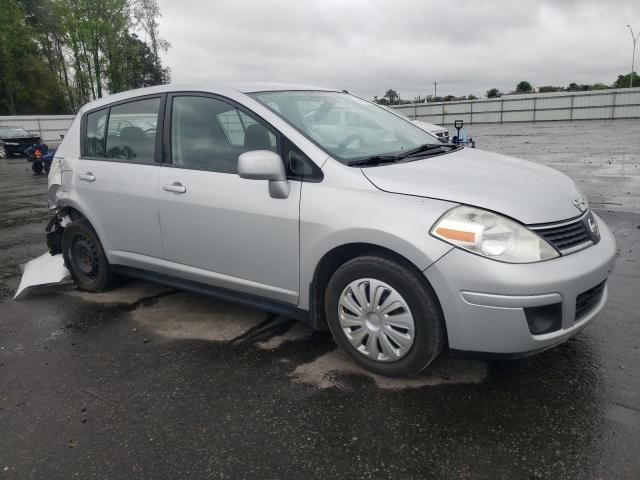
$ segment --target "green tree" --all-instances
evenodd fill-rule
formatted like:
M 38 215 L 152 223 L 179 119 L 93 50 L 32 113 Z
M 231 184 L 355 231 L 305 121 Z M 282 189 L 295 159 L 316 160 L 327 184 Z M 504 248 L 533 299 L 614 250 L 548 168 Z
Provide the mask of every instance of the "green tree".
M 619 75 L 613 85 L 614 88 L 629 88 L 631 84 L 635 87 L 640 87 L 640 76 L 635 72 L 633 72 L 633 78 L 631 73 L 624 75 Z
M 489 98 L 497 98 L 502 96 L 502 93 L 496 88 L 490 88 L 486 93 L 486 97 Z
M 563 87 L 553 86 L 541 86 L 537 89 L 539 93 L 546 93 L 563 91 L 564 89 Z
M 533 89 L 531 83 L 527 81 L 522 81 L 517 84 L 516 89 L 516 93 L 532 93 Z
M 472 94 L 469 94 L 467 97 L 468 100 L 474 100 L 478 99 L 478 97 Z
M 160 51 L 167 51 L 170 46 L 169 42 L 160 37 L 158 20 L 161 16 L 160 10 L 156 0 L 135 0 L 133 11 L 134 17 L 138 25 L 148 37 L 150 41 L 150 49 L 154 66 L 152 84 L 154 85 L 168 83 L 170 74 L 168 69 L 162 67 L 159 55 Z
M 385 94 L 383 98 L 387 98 L 388 104 L 392 105 L 397 103 L 398 102 L 399 96 L 398 92 L 392 89 L 388 89 Z
M 57 82 L 47 69 L 46 63 L 40 51 L 34 30 L 27 21 L 27 14 L 15 0 L 0 0 L 0 68 L 0 113 L 12 115 L 38 113 L 42 110 L 53 113 L 63 113 L 65 109 L 64 102 L 64 97 Z

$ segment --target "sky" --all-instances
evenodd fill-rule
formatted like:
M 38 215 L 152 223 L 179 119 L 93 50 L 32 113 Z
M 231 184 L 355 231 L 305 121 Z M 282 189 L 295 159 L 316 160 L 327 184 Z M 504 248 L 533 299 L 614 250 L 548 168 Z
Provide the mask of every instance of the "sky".
M 438 95 L 482 95 L 494 86 L 505 92 L 512 91 L 520 80 L 528 80 L 533 86 L 552 85 L 566 86 L 570 83 L 613 83 L 619 74 L 630 72 L 633 44 L 627 24 L 631 24 L 637 34 L 640 30 L 640 0 L 461 0 L 447 1 L 415 0 L 226 0 L 159 0 L 161 12 L 160 33 L 172 46 L 161 58 L 172 70 L 172 83 L 242 82 L 283 82 L 345 89 L 364 98 L 381 97 L 391 87 L 406 99 L 433 94 L 436 80 Z M 640 71 L 640 40 L 636 52 L 636 71 Z

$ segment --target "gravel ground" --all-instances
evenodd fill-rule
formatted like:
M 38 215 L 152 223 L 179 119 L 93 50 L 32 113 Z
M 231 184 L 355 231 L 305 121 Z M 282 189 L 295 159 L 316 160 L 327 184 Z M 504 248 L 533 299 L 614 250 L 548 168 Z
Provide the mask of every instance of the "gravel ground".
M 536 356 L 511 362 L 464 361 L 443 356 L 424 374 L 411 380 L 391 380 L 361 371 L 340 353 L 329 336 L 288 319 L 151 284 L 129 281 L 112 291 L 92 296 L 67 285 L 41 290 L 16 303 L 10 299 L 20 279 L 19 265 L 45 252 L 43 229 L 50 215 L 45 206 L 46 177 L 34 177 L 24 159 L 0 160 L 0 478 L 389 478 L 443 479 L 454 478 L 522 479 L 640 478 L 640 138 L 640 121 L 469 125 L 480 147 L 549 164 L 570 174 L 582 187 L 594 207 L 613 230 L 619 244 L 619 259 L 610 283 L 610 301 L 595 322 L 567 343 Z

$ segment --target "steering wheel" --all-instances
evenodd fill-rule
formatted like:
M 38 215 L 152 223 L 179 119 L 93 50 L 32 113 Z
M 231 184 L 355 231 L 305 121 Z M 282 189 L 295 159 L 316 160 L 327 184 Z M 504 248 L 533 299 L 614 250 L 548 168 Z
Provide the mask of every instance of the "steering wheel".
M 364 137 L 360 134 L 356 133 L 348 136 L 340 142 L 340 143 L 336 148 L 337 153 L 341 153 L 348 149 L 347 148 L 347 147 L 356 140 L 359 140 L 361 146 L 363 145 L 364 141 Z

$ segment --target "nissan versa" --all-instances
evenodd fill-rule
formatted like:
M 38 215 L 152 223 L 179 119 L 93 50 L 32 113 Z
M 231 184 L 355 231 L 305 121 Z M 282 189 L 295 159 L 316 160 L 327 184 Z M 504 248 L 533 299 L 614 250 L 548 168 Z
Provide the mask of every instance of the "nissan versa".
M 49 205 L 57 210 L 46 230 L 51 253 L 60 252 L 78 288 L 97 292 L 109 287 L 117 275 L 134 276 L 259 307 L 311 323 L 315 328 L 329 327 L 337 343 L 361 366 L 383 375 L 400 376 L 417 374 L 445 348 L 454 353 L 526 355 L 560 344 L 588 324 L 604 306 L 607 296 L 607 279 L 613 267 L 617 246 L 610 230 L 589 208 L 586 200 L 570 178 L 550 168 L 521 160 L 442 142 L 401 117 L 343 91 L 301 87 L 251 88 L 161 86 L 117 94 L 83 106 L 56 154 L 49 177 Z

